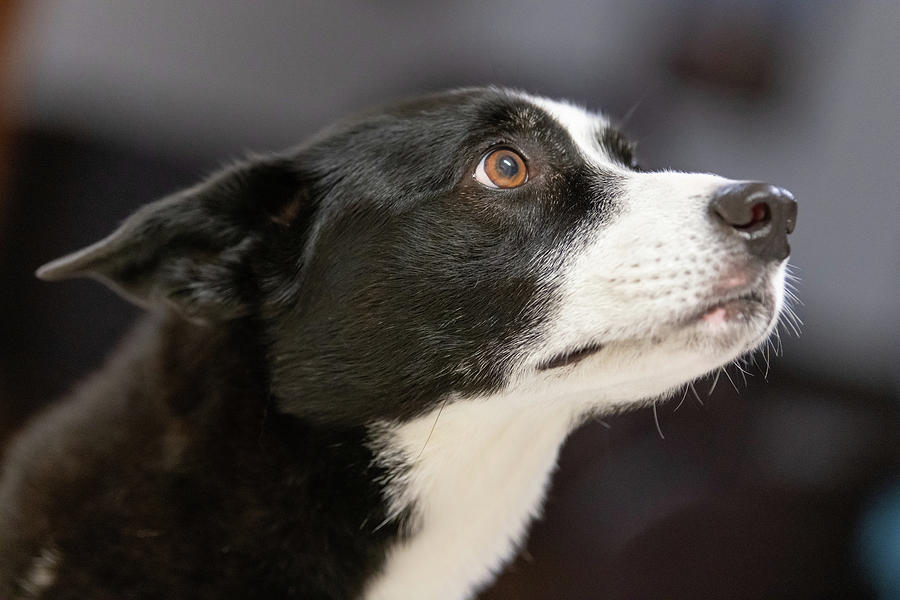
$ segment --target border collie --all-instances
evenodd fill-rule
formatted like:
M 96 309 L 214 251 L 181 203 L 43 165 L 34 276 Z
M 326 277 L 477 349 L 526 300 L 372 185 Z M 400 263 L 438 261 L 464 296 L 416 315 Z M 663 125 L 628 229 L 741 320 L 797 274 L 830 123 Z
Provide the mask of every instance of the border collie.
M 289 152 L 248 158 L 181 192 L 141 208 L 107 238 L 39 269 L 42 280 L 92 276 L 147 309 L 149 314 L 98 373 L 28 427 L 8 453 L 0 490 L 0 598 L 9 599 L 276 598 L 396 600 L 469 599 L 511 559 L 540 508 L 561 444 L 586 417 L 652 401 L 760 346 L 772 332 L 782 308 L 789 234 L 795 225 L 796 203 L 789 192 L 766 183 L 730 181 L 714 175 L 643 171 L 635 162 L 631 145 L 604 116 L 567 104 L 504 89 L 479 87 L 428 96 L 340 123 Z

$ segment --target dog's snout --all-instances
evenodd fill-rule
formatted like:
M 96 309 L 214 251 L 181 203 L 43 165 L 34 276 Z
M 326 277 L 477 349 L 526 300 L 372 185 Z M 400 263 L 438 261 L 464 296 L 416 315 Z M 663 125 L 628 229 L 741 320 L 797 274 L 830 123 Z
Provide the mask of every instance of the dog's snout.
M 794 229 L 797 212 L 797 204 L 792 194 L 784 189 L 770 184 L 759 182 L 740 182 L 721 187 L 715 191 L 710 203 L 710 209 L 716 219 L 721 221 L 746 240 L 747 247 L 750 253 L 766 261 L 784 260 L 789 254 L 791 249 L 786 238 Z

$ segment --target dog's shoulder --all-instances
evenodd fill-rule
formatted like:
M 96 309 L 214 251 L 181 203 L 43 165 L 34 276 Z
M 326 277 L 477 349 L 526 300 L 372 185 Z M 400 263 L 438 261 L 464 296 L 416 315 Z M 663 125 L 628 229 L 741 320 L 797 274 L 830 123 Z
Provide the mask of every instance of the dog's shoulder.
M 278 411 L 270 402 L 263 378 L 252 364 L 261 350 L 240 334 L 241 325 L 204 327 L 178 318 L 150 318 L 113 354 L 109 363 L 67 397 L 33 420 L 9 449 L 0 483 L 0 598 L 85 597 L 99 589 L 124 597 L 139 581 L 143 597 L 214 598 L 237 596 L 268 598 L 290 588 L 302 597 L 352 597 L 377 565 L 398 527 L 393 522 L 372 532 L 386 517 L 379 481 L 381 471 L 372 465 L 364 428 L 323 430 Z
M 83 536 L 92 515 L 102 506 L 114 506 L 125 490 L 145 490 L 152 473 L 171 468 L 187 445 L 187 438 L 179 433 L 179 417 L 161 402 L 149 401 L 157 392 L 140 360 L 148 345 L 155 343 L 150 331 L 154 326 L 149 322 L 138 327 L 122 346 L 107 366 L 84 382 L 70 394 L 34 417 L 9 446 L 0 473 L 0 597 L 15 597 L 19 593 L 33 596 L 53 583 L 60 556 L 59 543 L 73 536 Z M 2 577 L 14 573 L 25 574 L 15 581 L 2 581 Z M 115 524 L 115 516 L 107 515 L 109 527 Z M 95 532 L 102 538 L 102 529 Z

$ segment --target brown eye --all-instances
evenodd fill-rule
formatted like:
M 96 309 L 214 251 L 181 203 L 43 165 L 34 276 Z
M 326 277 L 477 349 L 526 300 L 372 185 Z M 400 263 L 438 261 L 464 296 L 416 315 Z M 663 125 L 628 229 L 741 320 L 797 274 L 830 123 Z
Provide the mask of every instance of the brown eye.
M 508 189 L 517 187 L 525 183 L 528 178 L 527 168 L 523 159 L 519 154 L 508 148 L 500 148 L 492 151 L 484 156 L 476 169 L 474 176 L 477 181 L 491 188 Z

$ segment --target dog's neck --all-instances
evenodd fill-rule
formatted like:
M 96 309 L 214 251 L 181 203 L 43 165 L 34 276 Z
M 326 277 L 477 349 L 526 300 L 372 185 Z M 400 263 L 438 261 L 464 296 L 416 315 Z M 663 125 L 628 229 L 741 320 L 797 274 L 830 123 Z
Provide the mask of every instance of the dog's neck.
M 173 480 L 193 482 L 192 502 L 218 497 L 227 486 L 228 502 L 211 503 L 192 517 L 197 531 L 204 531 L 203 546 L 216 549 L 208 560 L 221 575 L 222 589 L 295 590 L 298 597 L 357 598 L 382 563 L 386 550 L 398 538 L 399 520 L 388 520 L 383 483 L 387 472 L 376 463 L 374 451 L 368 446 L 369 433 L 364 426 L 329 426 L 283 413 L 269 394 L 263 362 L 263 346 L 256 340 L 252 323 L 233 322 L 212 327 L 191 323 L 171 313 L 149 314 L 99 376 L 84 389 L 87 400 L 128 404 L 130 436 L 147 436 L 148 428 L 159 435 L 159 445 L 143 449 L 135 460 L 153 474 L 163 469 Z M 164 501 L 152 495 L 145 500 L 151 508 Z M 186 507 L 171 506 L 174 515 Z M 241 549 L 222 554 L 219 549 Z M 126 381 L 127 389 L 115 383 Z
M 195 395 L 208 397 L 253 388 L 252 366 L 240 364 L 252 344 L 237 334 L 223 340 L 216 331 L 171 319 L 161 326 L 163 343 L 152 353 L 165 359 L 169 367 L 154 366 L 152 370 L 168 373 L 176 411 L 214 411 L 202 420 L 207 425 L 224 420 L 217 430 L 206 432 L 207 455 L 214 456 L 234 444 L 247 445 L 241 463 L 228 468 L 256 472 L 254 480 L 272 480 L 269 489 L 245 489 L 241 494 L 250 503 L 241 510 L 270 512 L 272 505 L 294 505 L 297 513 L 281 516 L 286 537 L 285 550 L 297 543 L 298 556 L 315 558 L 299 549 L 306 534 L 291 540 L 292 530 L 311 530 L 310 538 L 330 539 L 333 546 L 352 544 L 359 555 L 315 556 L 339 572 L 352 598 L 362 589 L 362 598 L 401 600 L 405 598 L 456 599 L 468 597 L 500 571 L 524 539 L 529 524 L 538 513 L 561 445 L 578 420 L 584 402 L 544 394 L 516 392 L 471 399 L 450 399 L 423 416 L 398 424 L 378 424 L 359 434 L 345 433 L 274 412 L 264 416 L 249 398 L 218 401 L 216 406 L 177 406 Z M 303 507 L 303 498 L 329 497 L 332 501 Z M 192 363 L 200 356 L 213 363 L 202 369 Z M 214 374 L 203 382 L 196 379 L 197 372 Z M 298 572 L 317 568 L 297 562 Z M 186 381 L 187 389 L 172 385 L 175 381 Z M 205 345 L 206 352 L 198 352 L 196 345 Z
M 525 536 L 529 523 L 537 516 L 562 443 L 577 421 L 576 404 L 522 395 L 458 400 L 413 421 L 381 429 L 376 435 L 379 459 L 393 475 L 386 488 L 392 513 L 411 512 L 410 536 L 390 550 L 381 574 L 370 582 L 363 597 L 368 600 L 418 598 L 466 598 L 487 582 L 507 563 Z

